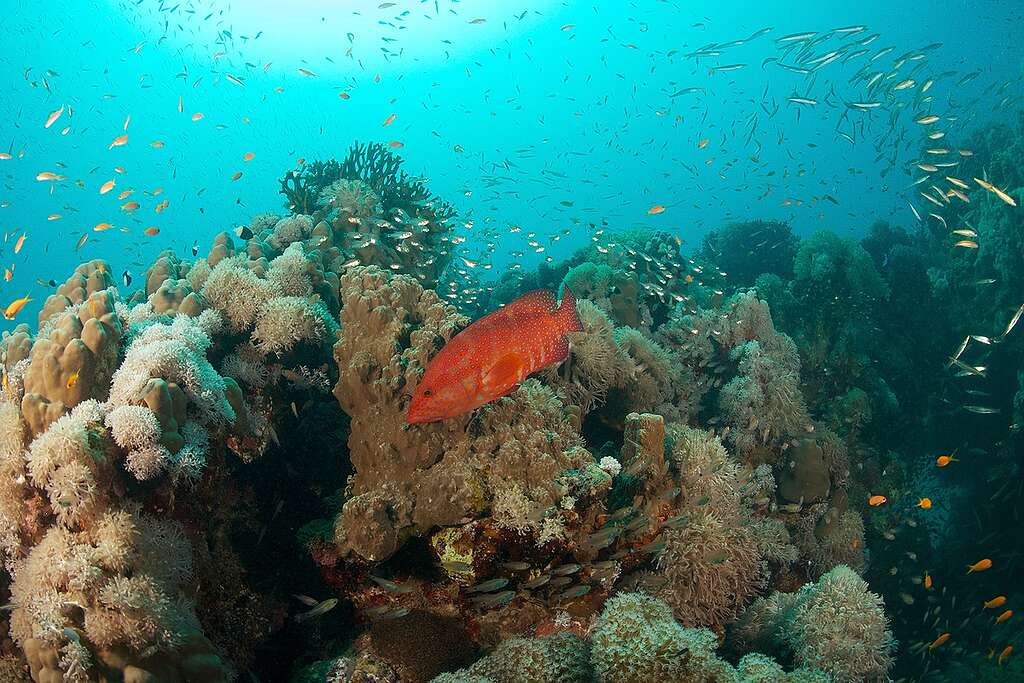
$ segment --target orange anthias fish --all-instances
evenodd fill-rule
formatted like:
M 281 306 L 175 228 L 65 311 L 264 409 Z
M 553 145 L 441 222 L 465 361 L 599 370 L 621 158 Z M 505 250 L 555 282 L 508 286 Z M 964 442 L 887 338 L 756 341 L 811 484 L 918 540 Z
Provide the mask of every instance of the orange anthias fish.
M 928 650 L 933 650 L 948 641 L 951 636 L 949 632 L 945 632 L 937 637 L 928 647 Z
M 987 558 L 980 560 L 975 563 L 968 566 L 968 574 L 975 572 L 983 571 L 988 569 L 992 567 L 992 560 Z
M 870 496 L 868 502 L 870 506 L 875 507 L 882 505 L 887 502 L 886 496 L 879 494 Z
M 408 424 L 433 422 L 461 415 L 510 393 L 518 383 L 537 370 L 566 359 L 569 348 L 567 333 L 582 330 L 573 293 L 565 286 L 561 304 L 556 306 L 555 293 L 549 290 L 538 290 L 524 294 L 504 307 L 473 323 L 453 338 L 432 358 L 415 390 L 407 414 Z
M 983 603 L 985 609 L 991 609 L 999 607 L 1006 603 L 1006 596 L 1001 595 L 994 598 Z

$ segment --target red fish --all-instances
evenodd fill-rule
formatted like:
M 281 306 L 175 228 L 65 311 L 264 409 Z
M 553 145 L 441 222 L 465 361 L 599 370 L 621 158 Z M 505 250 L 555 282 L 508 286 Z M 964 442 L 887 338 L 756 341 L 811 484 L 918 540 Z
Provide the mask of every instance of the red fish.
M 407 414 L 408 424 L 433 422 L 461 415 L 510 393 L 522 380 L 535 371 L 565 359 L 570 348 L 566 334 L 582 330 L 573 293 L 565 286 L 561 304 L 557 305 L 555 293 L 549 290 L 538 290 L 526 293 L 504 307 L 476 321 L 453 338 L 431 359 L 422 378 L 416 387 Z

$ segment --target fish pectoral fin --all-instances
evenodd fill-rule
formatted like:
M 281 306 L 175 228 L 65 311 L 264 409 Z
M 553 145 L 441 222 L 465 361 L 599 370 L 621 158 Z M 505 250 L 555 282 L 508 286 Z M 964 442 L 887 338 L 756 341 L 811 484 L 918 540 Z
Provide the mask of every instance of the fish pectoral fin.
M 517 352 L 508 352 L 497 359 L 483 374 L 483 385 L 494 390 L 499 390 L 512 387 L 522 378 L 521 373 L 524 366 L 524 358 Z

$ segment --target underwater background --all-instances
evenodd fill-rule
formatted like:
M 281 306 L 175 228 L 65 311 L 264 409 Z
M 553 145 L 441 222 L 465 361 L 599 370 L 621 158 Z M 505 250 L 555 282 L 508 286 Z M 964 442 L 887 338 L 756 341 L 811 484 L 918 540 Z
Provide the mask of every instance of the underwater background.
M 0 681 L 438 681 L 442 683 L 712 681 L 1024 681 L 1020 615 L 1024 307 L 1024 51 L 1017 40 L 1023 7 L 1017 2 L 704 3 L 254 0 L 9 1 L 0 56 L 0 269 L 4 270 L 0 405 Z

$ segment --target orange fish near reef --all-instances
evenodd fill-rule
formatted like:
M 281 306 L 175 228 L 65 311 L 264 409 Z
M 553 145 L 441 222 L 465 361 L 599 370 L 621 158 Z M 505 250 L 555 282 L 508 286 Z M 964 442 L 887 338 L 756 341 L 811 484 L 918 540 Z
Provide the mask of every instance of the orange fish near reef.
M 432 358 L 414 392 L 407 414 L 408 424 L 427 423 L 461 415 L 510 393 L 518 383 L 537 370 L 565 359 L 569 352 L 568 333 L 582 330 L 573 293 L 565 286 L 561 305 L 556 305 L 555 293 L 549 290 L 538 290 L 524 294 L 504 307 L 476 321 L 453 338 Z
M 975 572 L 982 571 L 986 570 L 992 567 L 992 560 L 987 558 L 980 560 L 975 563 L 968 566 L 968 574 Z
M 950 637 L 950 633 L 946 632 L 938 636 L 928 647 L 929 651 L 933 650 L 948 641 Z

